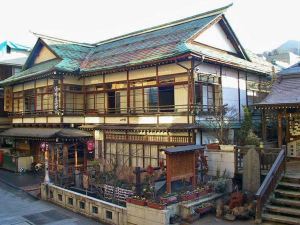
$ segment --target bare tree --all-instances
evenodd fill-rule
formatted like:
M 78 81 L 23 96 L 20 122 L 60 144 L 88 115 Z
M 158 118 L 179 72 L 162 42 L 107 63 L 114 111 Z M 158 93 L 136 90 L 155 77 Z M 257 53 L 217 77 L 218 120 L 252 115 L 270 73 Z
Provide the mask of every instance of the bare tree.
M 222 106 L 214 111 L 211 117 L 207 118 L 208 124 L 209 129 L 211 129 L 213 133 L 214 133 L 220 144 L 229 144 L 229 131 L 233 126 L 233 125 L 237 123 L 238 119 L 238 114 L 235 107 L 231 107 L 226 104 Z

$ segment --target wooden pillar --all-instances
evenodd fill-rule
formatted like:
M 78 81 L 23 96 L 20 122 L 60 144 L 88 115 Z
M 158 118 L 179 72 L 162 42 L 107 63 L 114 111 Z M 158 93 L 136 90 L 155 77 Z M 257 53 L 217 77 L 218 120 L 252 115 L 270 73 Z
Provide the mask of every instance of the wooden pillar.
M 267 131 L 266 127 L 267 129 L 266 122 L 266 114 L 264 108 L 262 111 L 262 119 L 261 117 L 262 125 L 262 138 L 263 142 L 266 142 L 267 138 Z
M 140 167 L 135 167 L 135 171 L 134 172 L 136 176 L 136 193 L 137 195 L 141 195 L 141 190 L 142 192 L 141 187 L 141 172 L 142 172 Z
M 193 170 L 192 185 L 194 189 L 196 186 L 196 155 L 194 151 L 193 153 Z
M 67 176 L 68 176 L 68 146 L 69 145 L 65 144 L 63 146 L 63 167 L 64 175 Z
M 83 150 L 84 152 L 84 162 L 83 166 L 84 168 L 83 169 L 85 173 L 87 170 L 87 150 L 85 146 Z
M 289 127 L 290 129 L 289 120 L 289 115 L 286 111 L 285 114 L 286 129 L 285 142 L 285 144 L 286 146 L 289 141 L 290 139 L 290 134 Z
M 167 189 L 167 193 L 171 193 L 171 173 L 170 169 L 167 168 L 166 172 L 167 171 L 166 181 Z M 170 164 L 170 155 L 168 154 L 166 154 L 166 166 L 168 167 Z
M 277 129 L 278 127 L 278 133 L 277 131 L 278 135 L 278 147 L 281 148 L 282 144 L 282 112 L 278 112 L 277 123 L 278 121 L 278 125 Z
M 74 151 L 75 165 L 75 169 L 77 169 L 78 165 L 78 156 L 77 145 L 76 143 L 74 147 Z
M 53 173 L 54 171 L 55 166 L 54 168 L 55 164 L 54 166 L 55 163 L 55 147 L 52 143 L 51 145 L 51 149 L 50 147 L 51 151 L 51 169 Z

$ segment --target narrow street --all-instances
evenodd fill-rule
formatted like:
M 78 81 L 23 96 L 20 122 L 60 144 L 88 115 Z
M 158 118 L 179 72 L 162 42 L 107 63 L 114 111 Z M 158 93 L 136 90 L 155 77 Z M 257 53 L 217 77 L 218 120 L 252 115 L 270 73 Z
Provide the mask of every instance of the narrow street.
M 32 197 L 20 190 L 15 189 L 1 182 L 0 183 L 0 196 L 1 200 L 0 209 L 0 225 L 41 225 L 45 224 L 50 225 L 97 225 L 102 224 L 90 219 L 84 217 L 47 202 L 42 201 L 36 199 Z

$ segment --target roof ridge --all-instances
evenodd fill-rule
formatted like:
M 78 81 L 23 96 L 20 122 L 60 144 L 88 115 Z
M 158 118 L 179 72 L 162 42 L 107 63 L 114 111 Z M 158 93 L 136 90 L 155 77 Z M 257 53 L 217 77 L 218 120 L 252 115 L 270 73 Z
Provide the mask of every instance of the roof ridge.
M 223 7 L 208 11 L 197 14 L 193 16 L 188 17 L 170 22 L 163 24 L 144 29 L 136 31 L 123 35 L 112 38 L 98 42 L 97 42 L 93 44 L 98 46 L 104 44 L 131 37 L 150 32 L 158 30 L 165 28 L 174 26 L 188 22 L 198 19 L 219 14 L 223 14 L 227 9 L 233 5 L 233 3 L 230 4 Z
M 65 43 L 70 43 L 75 44 L 86 47 L 90 47 L 92 48 L 97 46 L 94 44 L 82 43 L 74 41 L 63 39 L 55 37 L 54 37 L 47 35 L 37 33 L 33 32 L 31 33 L 38 37 L 43 39 L 54 40 L 52 41 L 57 41 Z

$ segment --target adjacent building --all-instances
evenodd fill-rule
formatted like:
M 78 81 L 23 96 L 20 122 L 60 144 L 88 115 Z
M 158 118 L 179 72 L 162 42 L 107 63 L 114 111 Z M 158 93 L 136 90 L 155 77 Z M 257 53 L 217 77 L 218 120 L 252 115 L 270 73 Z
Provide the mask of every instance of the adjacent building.
M 1 135 L 15 140 L 16 151 L 34 155 L 37 161 L 41 156 L 41 143 L 49 142 L 49 159 L 51 163 L 50 169 L 64 170 L 69 166 L 85 167 L 89 157 L 134 167 L 157 166 L 165 161 L 165 156 L 159 149 L 175 146 L 195 144 L 204 144 L 216 141 L 214 135 L 206 124 L 224 104 L 236 109 L 238 123 L 243 119 L 243 107 L 260 101 L 266 94 L 263 83 L 269 80 L 273 72 L 272 65 L 262 60 L 252 53 L 244 49 L 224 15 L 226 7 L 175 21 L 92 44 L 80 43 L 37 34 L 38 38 L 21 72 L 9 77 L 0 83 L 5 89 L 5 109 L 12 120 L 13 127 Z M 96 146 L 89 145 L 93 139 Z M 86 146 L 92 146 L 89 153 Z
M 26 60 L 30 52 L 30 48 L 10 41 L 5 41 L 1 43 L 0 44 L 0 80 L 3 80 L 11 76 L 16 74 L 21 71 L 22 67 Z M 0 92 L 0 130 L 2 130 L 6 128 L 11 125 L 11 121 L 12 120 L 7 117 L 7 112 L 4 111 L 4 96 L 3 89 L 1 89 Z

